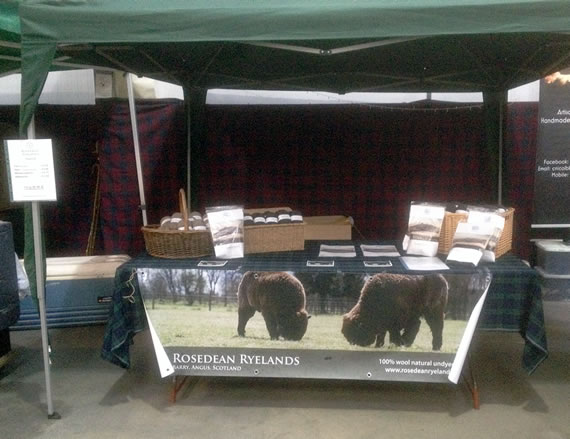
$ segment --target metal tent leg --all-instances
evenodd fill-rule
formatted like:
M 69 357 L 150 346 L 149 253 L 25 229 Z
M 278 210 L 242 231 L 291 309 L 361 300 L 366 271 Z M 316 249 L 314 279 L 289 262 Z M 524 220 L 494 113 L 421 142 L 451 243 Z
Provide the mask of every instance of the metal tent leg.
M 470 393 L 472 397 L 474 409 L 479 409 L 480 405 L 479 390 L 476 378 L 474 374 L 472 365 L 471 360 L 471 356 L 472 355 L 468 354 L 468 366 L 469 374 L 468 378 L 463 372 L 462 375 L 464 379 L 463 380 Z

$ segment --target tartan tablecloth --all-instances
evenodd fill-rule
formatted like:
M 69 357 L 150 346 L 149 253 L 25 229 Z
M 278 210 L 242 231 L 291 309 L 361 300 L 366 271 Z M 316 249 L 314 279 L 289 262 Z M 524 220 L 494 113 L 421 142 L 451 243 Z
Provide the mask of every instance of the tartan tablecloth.
M 496 263 L 481 263 L 477 269 L 488 269 L 493 275 L 492 281 L 478 325 L 478 329 L 502 331 L 519 332 L 525 342 L 522 358 L 522 366 L 530 375 L 548 355 L 544 318 L 538 273 L 514 255 L 508 253 L 497 259 Z M 130 367 L 130 349 L 134 335 L 146 328 L 146 318 L 137 281 L 136 270 L 143 268 L 195 269 L 200 260 L 214 260 L 215 258 L 178 259 L 174 260 L 156 258 L 144 253 L 120 266 L 116 270 L 112 304 L 101 353 L 103 358 L 124 368 Z M 357 251 L 357 258 L 335 258 L 335 267 L 307 267 L 306 261 L 319 259 L 319 242 L 307 241 L 303 251 L 282 252 L 248 255 L 244 258 L 228 260 L 221 270 L 258 271 L 302 271 L 323 272 L 330 271 L 348 273 L 372 273 L 380 271 L 388 271 L 394 273 L 409 273 L 397 257 L 389 258 L 393 265 L 388 269 L 372 269 L 363 265 L 363 257 L 358 243 L 354 243 Z M 469 274 L 475 272 L 475 268 L 461 264 L 448 263 L 450 269 L 444 272 L 450 274 Z M 369 244 L 378 244 L 381 242 L 365 242 Z M 423 274 L 415 270 L 412 274 Z M 346 245 L 346 241 L 337 243 Z

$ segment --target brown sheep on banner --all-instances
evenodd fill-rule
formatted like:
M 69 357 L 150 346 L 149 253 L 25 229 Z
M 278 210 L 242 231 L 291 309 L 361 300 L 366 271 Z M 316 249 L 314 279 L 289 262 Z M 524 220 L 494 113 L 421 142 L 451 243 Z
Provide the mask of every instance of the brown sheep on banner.
M 245 326 L 256 311 L 261 312 L 271 339 L 276 341 L 280 336 L 287 340 L 301 340 L 307 329 L 309 315 L 305 309 L 306 297 L 304 287 L 297 278 L 287 272 L 245 272 L 238 289 L 238 326 L 237 331 L 239 336 L 245 336 Z
M 352 344 L 367 346 L 375 342 L 377 347 L 383 346 L 386 332 L 390 332 L 390 342 L 399 345 L 411 346 L 419 330 L 420 324 L 420 316 L 424 317 L 432 332 L 432 350 L 440 350 L 442 346 L 442 335 L 444 320 L 444 313 L 447 302 L 448 290 L 448 285 L 444 277 L 439 274 L 421 275 L 404 275 L 384 273 L 373 275 L 363 286 L 358 303 L 343 317 L 342 332 L 347 340 Z

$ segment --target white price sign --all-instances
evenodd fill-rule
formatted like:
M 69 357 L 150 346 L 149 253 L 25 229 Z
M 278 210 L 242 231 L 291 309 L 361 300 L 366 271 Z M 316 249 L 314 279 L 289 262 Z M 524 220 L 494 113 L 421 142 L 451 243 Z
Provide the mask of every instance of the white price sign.
M 51 139 L 29 139 L 27 140 L 5 140 L 5 146 L 11 193 L 11 201 L 15 202 L 30 201 L 57 201 L 56 191 L 54 167 Z

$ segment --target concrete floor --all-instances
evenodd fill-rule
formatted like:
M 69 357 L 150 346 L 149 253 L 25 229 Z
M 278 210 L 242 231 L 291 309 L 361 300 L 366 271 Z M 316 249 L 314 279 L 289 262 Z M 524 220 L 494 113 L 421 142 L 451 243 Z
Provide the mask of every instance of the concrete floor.
M 530 377 L 520 367 L 523 342 L 518 334 L 481 332 L 476 334 L 472 347 L 473 358 L 480 388 L 481 408 L 474 411 L 470 396 L 464 385 L 458 385 L 306 380 L 201 378 L 184 387 L 175 405 L 169 402 L 171 379 L 162 380 L 159 376 L 148 331 L 136 335 L 132 353 L 133 367 L 129 370 L 124 370 L 99 358 L 104 326 L 49 330 L 53 352 L 52 383 L 54 409 L 62 418 L 57 420 L 47 418 L 44 372 L 39 331 L 12 331 L 12 351 L 8 363 L 0 369 L 0 438 L 183 438 L 312 438 L 405 438 L 566 439 L 570 438 L 570 302 L 561 302 L 545 302 L 545 309 L 550 356 Z

